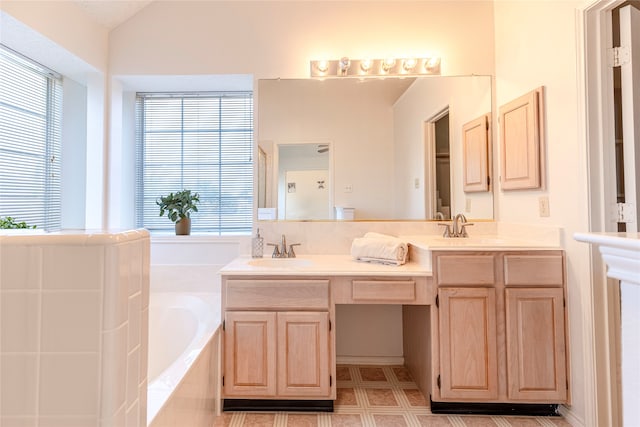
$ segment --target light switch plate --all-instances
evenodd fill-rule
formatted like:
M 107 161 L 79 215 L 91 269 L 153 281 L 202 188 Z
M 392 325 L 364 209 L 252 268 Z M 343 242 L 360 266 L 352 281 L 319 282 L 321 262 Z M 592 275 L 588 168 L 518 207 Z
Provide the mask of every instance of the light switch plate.
M 550 215 L 549 199 L 548 196 L 543 196 L 539 197 L 539 216 L 542 217 L 549 217 Z

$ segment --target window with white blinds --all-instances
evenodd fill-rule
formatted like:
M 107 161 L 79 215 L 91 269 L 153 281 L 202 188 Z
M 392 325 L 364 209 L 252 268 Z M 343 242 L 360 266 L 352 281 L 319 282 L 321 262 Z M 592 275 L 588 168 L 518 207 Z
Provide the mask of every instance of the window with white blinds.
M 0 44 L 0 216 L 9 216 L 20 222 L 25 222 L 50 232 L 61 228 L 61 133 L 62 111 L 62 85 L 60 76 L 44 67 L 28 59 Z
M 151 230 L 173 230 L 174 226 L 166 216 L 160 217 L 156 200 L 161 196 L 186 189 L 200 194 L 200 201 L 197 212 L 191 214 L 193 232 L 216 233 L 220 235 L 251 233 L 253 213 L 253 96 L 251 92 L 209 93 L 174 94 L 138 93 L 136 103 L 136 136 L 137 156 L 136 179 L 136 225 Z

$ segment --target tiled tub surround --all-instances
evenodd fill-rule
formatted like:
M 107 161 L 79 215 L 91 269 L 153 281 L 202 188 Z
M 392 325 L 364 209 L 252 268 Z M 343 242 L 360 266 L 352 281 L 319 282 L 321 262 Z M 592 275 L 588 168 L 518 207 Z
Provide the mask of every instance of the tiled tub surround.
M 22 426 L 146 426 L 148 305 L 149 295 L 149 234 L 144 229 L 124 232 L 93 231 L 71 231 L 60 233 L 8 233 L 0 235 L 0 423 L 3 427 Z

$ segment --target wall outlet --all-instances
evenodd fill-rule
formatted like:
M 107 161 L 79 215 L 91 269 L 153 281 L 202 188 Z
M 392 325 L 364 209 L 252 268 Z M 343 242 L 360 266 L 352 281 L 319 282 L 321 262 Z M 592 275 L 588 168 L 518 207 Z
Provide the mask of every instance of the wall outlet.
M 352 185 L 348 184 L 350 185 L 345 185 L 344 188 L 344 193 L 352 193 L 353 190 Z
M 471 203 L 472 203 L 470 198 L 466 198 L 465 201 L 465 211 L 466 213 L 470 213 L 471 211 Z
M 543 196 L 539 197 L 539 216 L 542 217 L 549 217 L 550 215 L 549 199 L 548 196 Z
M 414 181 L 414 187 L 415 189 L 419 189 L 420 187 L 420 180 L 419 178 L 415 178 Z

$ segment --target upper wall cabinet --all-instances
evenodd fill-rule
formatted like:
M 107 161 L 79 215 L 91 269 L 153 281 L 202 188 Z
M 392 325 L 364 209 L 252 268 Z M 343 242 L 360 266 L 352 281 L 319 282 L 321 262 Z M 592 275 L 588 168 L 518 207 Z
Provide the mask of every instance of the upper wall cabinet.
M 503 105 L 499 108 L 501 177 L 501 189 L 506 190 L 544 188 L 544 137 L 543 86 Z
M 463 125 L 463 156 L 464 161 L 463 176 L 463 188 L 464 192 L 488 192 L 490 188 L 489 167 L 489 113 L 482 116 Z

